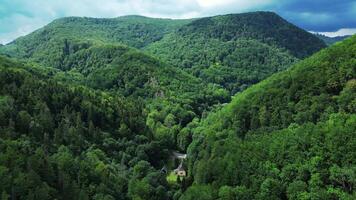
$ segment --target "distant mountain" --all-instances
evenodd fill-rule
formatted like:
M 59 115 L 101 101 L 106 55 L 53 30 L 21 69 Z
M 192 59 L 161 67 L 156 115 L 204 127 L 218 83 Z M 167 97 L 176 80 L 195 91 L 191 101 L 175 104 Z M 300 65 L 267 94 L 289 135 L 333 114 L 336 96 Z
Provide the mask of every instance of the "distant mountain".
M 284 72 L 278 73 L 236 95 L 230 103 L 217 112 L 212 113 L 191 131 L 193 140 L 187 151 L 190 157 L 189 168 L 194 184 L 183 196 L 183 200 L 198 195 L 197 191 L 205 190 L 207 196 L 217 194 L 222 198 L 226 195 L 236 195 L 242 199 L 301 199 L 305 198 L 328 199 L 336 198 L 353 199 L 355 187 L 346 187 L 352 183 L 352 178 L 344 178 L 345 184 L 339 184 L 340 175 L 355 170 L 356 160 L 355 148 L 356 134 L 356 36 L 353 36 L 300 62 Z M 319 182 L 316 186 L 313 181 Z
M 319 39 L 287 22 L 274 13 L 266 12 L 254 12 L 256 13 L 236 14 L 196 19 L 182 20 L 158 19 L 136 16 L 128 16 L 110 19 L 104 19 L 69 17 L 56 20 L 48 25 L 1 48 L 0 53 L 18 58 L 27 59 L 45 66 L 59 68 L 63 67 L 61 63 L 66 54 L 74 53 L 79 50 L 94 45 L 108 44 L 113 45 L 125 45 L 143 50 L 172 65 L 183 69 L 208 83 L 218 84 L 227 89 L 233 94 L 267 77 L 275 72 L 285 69 L 300 58 L 301 59 L 326 46 Z M 214 76 L 219 73 L 219 77 Z
M 178 20 L 151 18 L 140 16 L 122 16 L 124 17 L 110 18 L 99 18 L 77 17 L 67 17 L 58 19 L 38 30 L 24 37 L 21 37 L 12 42 L 10 46 L 16 46 L 23 50 L 31 50 L 35 51 L 37 49 L 30 49 L 31 45 L 39 45 L 50 42 L 54 39 L 64 38 L 69 39 L 82 39 L 100 42 L 115 43 L 121 43 L 133 47 L 140 48 L 148 44 L 161 39 L 163 35 L 174 30 L 182 25 L 190 22 L 192 20 Z
M 177 32 L 177 36 L 192 36 L 190 35 L 199 36 L 205 39 L 215 39 L 226 42 L 227 41 L 233 41 L 241 38 L 254 39 L 268 44 L 272 44 L 285 49 L 289 50 L 292 55 L 299 58 L 303 58 L 315 52 L 324 47 L 321 41 L 316 38 L 311 34 L 303 30 L 288 22 L 273 12 L 250 12 L 252 13 L 233 14 L 210 17 L 203 18 L 195 20 L 188 24 L 182 26 Z M 303 45 L 299 42 L 304 42 L 304 45 Z
M 267 77 L 275 72 L 285 69 L 300 58 L 304 58 L 325 47 L 325 44 L 319 39 L 313 35 L 291 24 L 274 13 L 268 12 L 252 12 L 254 13 L 235 14 L 203 18 L 195 20 L 188 24 L 184 25 L 176 31 L 170 34 L 165 35 L 161 40 L 147 46 L 145 50 L 155 55 L 165 61 L 181 68 L 199 77 L 208 82 L 212 82 L 222 85 L 233 93 L 240 91 L 247 86 L 257 82 Z
M 94 44 L 116 44 L 139 48 L 162 38 L 164 34 L 171 31 L 182 24 L 188 23 L 190 20 L 181 20 L 155 19 L 138 16 L 125 16 L 111 19 L 103 19 L 80 17 L 68 17 L 55 20 L 51 23 L 44 27 L 35 31 L 27 36 L 21 37 L 0 49 L 0 53 L 13 57 L 30 59 L 45 66 L 59 68 L 60 60 L 66 54 L 75 52 L 83 48 L 86 48 Z
M 343 40 L 347 38 L 351 37 L 351 35 L 342 36 L 330 37 L 320 34 L 316 33 L 315 35 L 322 40 L 329 46 L 335 43 Z

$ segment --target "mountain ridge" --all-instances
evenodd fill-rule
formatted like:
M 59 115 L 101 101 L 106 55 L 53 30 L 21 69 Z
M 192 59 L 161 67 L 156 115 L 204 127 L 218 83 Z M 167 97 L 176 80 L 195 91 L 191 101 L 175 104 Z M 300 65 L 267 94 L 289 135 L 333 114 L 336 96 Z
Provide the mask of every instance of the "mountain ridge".
M 167 63 L 173 67 L 178 67 L 208 83 L 217 84 L 225 88 L 232 94 L 238 92 L 276 72 L 287 68 L 299 58 L 286 48 L 277 44 L 300 45 L 301 41 L 309 43 L 302 49 L 296 49 L 300 54 L 309 55 L 314 51 L 307 50 L 307 48 L 318 49 L 324 47 L 316 37 L 292 25 L 274 13 L 270 12 L 254 12 L 245 14 L 233 14 L 202 18 L 178 20 L 149 18 L 140 16 L 128 16 L 106 19 L 78 17 L 69 17 L 56 20 L 44 27 L 28 35 L 0 48 L 0 53 L 6 54 L 13 57 L 27 59 L 38 63 L 44 66 L 59 68 L 67 54 L 95 45 L 110 44 L 122 45 L 139 49 Z M 268 29 L 265 22 L 272 24 L 276 27 L 280 27 L 280 31 L 276 31 L 272 28 Z M 205 21 L 212 23 L 211 28 L 205 27 Z M 220 74 L 220 78 L 216 78 L 213 74 Z M 293 38 L 297 37 L 301 36 L 296 42 Z M 284 34 L 292 36 L 285 38 Z M 204 26 L 199 28 L 202 22 Z
M 120 18 L 106 19 L 71 17 L 60 19 L 28 35 L 0 48 L 0 61 L 0 199 L 101 199 L 139 200 L 144 199 L 164 200 L 305 199 L 347 200 L 355 199 L 356 146 L 356 35 L 324 49 L 326 45 L 315 36 L 295 26 L 272 12 L 254 12 L 252 13 L 223 15 L 189 20 L 154 19 L 138 16 L 125 16 Z M 185 160 L 176 160 L 170 155 L 175 152 L 187 152 Z M 185 176 L 179 177 L 176 170 L 181 170 Z

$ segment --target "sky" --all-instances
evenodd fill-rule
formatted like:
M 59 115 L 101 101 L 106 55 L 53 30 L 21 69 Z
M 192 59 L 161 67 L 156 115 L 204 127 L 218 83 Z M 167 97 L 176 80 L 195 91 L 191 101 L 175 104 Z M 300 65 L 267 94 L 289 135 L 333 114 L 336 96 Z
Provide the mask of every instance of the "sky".
M 334 36 L 347 35 L 356 33 L 356 0 L 0 0 L 0 43 L 5 44 L 19 37 L 27 34 L 49 23 L 56 18 L 71 16 L 102 17 L 116 17 L 126 15 L 141 15 L 150 17 L 171 18 L 192 18 L 234 13 L 240 13 L 252 11 L 273 11 L 294 24 L 309 31 L 320 32 L 329 36 Z

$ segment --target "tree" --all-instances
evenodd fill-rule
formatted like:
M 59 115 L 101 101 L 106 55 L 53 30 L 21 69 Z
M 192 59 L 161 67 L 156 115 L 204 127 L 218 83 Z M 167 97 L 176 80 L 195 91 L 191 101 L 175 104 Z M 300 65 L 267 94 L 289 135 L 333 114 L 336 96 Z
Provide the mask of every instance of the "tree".
M 205 185 L 193 185 L 186 190 L 179 200 L 213 200 L 213 190 L 211 186 Z

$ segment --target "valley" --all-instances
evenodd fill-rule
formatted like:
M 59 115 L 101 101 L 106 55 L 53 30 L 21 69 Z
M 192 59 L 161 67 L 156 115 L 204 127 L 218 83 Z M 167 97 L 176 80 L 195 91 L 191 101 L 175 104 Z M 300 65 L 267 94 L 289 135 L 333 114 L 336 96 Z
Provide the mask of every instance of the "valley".
M 66 17 L 55 20 L 42 28 L 0 47 L 0 185 L 1 199 L 113 199 L 202 200 L 227 199 L 355 199 L 356 184 L 356 36 L 352 36 L 334 44 L 327 44 L 316 36 L 294 25 L 273 12 L 251 12 L 180 20 L 153 18 L 134 15 L 112 18 Z

